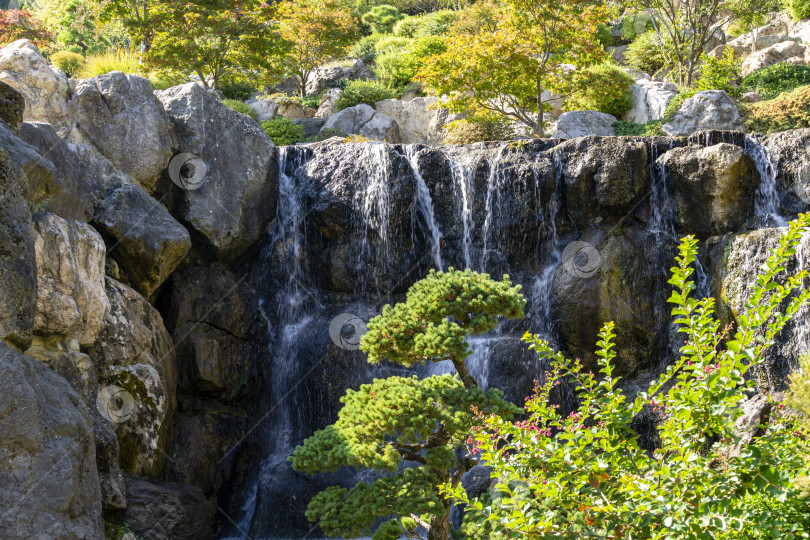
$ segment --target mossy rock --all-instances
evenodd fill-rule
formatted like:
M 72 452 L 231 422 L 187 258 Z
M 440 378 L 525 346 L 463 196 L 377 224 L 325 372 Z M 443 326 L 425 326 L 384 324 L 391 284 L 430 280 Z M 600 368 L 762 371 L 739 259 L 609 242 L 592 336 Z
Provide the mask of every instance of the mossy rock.
M 4 122 L 17 133 L 23 121 L 23 114 L 25 106 L 25 100 L 21 93 L 6 83 L 0 81 L 0 119 Z

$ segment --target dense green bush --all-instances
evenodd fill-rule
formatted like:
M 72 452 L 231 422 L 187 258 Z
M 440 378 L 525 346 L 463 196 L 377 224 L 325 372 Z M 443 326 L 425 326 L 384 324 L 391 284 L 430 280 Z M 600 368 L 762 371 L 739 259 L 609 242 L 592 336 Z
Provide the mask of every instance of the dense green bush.
M 255 120 L 257 119 L 255 111 L 248 105 L 238 100 L 229 99 L 225 99 L 222 103 L 229 108 L 235 111 L 245 115 L 249 116 Z
M 169 88 L 183 84 L 187 82 L 183 76 L 175 74 L 151 74 L 150 72 L 149 77 L 150 81 L 154 90 L 165 90 Z
M 623 17 L 620 28 L 622 37 L 628 41 L 633 41 L 639 36 L 654 29 L 651 17 L 645 12 L 640 12 Z
M 374 68 L 375 75 L 380 82 L 390 88 L 401 91 L 413 80 L 424 58 L 444 52 L 447 47 L 442 37 L 429 35 L 413 40 L 406 48 L 395 50 L 390 50 L 377 56 Z
M 568 99 L 565 103 L 566 110 L 593 110 L 619 117 L 632 108 L 632 95 L 630 90 L 633 80 L 622 68 L 608 63 L 604 63 L 577 70 L 572 76 Z
M 704 54 L 702 58 L 702 62 L 699 68 L 699 79 L 696 85 L 697 91 L 710 90 L 720 90 L 724 91 L 733 97 L 737 98 L 742 94 L 739 85 L 741 74 L 741 64 L 739 60 L 735 58 L 732 48 L 726 48 L 723 56 L 719 58 L 712 57 Z
M 260 125 L 273 142 L 278 146 L 284 146 L 294 144 L 304 140 L 304 130 L 303 126 L 293 123 L 290 119 L 284 118 L 275 118 L 264 122 Z
M 783 6 L 788 9 L 794 20 L 798 21 L 810 17 L 810 0 L 784 0 Z
M 77 74 L 84 62 L 84 57 L 80 54 L 68 51 L 60 51 L 50 55 L 50 60 L 52 64 L 66 73 L 70 78 Z
M 597 28 L 596 35 L 595 33 L 597 39 L 603 47 L 608 47 L 613 45 L 613 40 L 610 27 L 602 23 L 600 23 Z
M 515 136 L 514 130 L 507 120 L 501 116 L 489 115 L 480 115 L 478 116 L 451 122 L 448 128 L 448 134 L 444 142 L 451 145 L 460 144 L 470 144 L 478 142 L 512 140 Z
M 778 515 L 787 522 L 797 524 L 804 533 L 810 532 L 810 507 L 805 500 L 795 496 L 790 497 L 783 501 L 776 500 L 772 497 L 764 494 L 747 495 L 743 503 L 755 517 L 751 522 L 744 525 L 742 531 L 728 531 L 717 536 L 717 540 L 769 540 L 779 537 L 774 535 L 772 531 L 764 530 L 760 525 L 769 523 L 772 515 Z M 798 538 L 807 538 L 807 534 L 798 536 Z
M 350 51 L 350 55 L 355 58 L 363 59 L 365 61 L 369 61 L 373 59 L 377 52 L 376 47 L 376 43 L 382 39 L 389 37 L 384 34 L 372 34 L 362 38 L 351 47 Z
M 440 10 L 420 17 L 421 21 L 420 27 L 416 31 L 415 37 L 430 36 L 437 36 L 445 34 L 455 22 L 459 13 L 451 10 Z
M 375 42 L 375 49 L 377 53 L 404 48 L 413 41 L 409 38 L 392 36 L 388 36 Z
M 746 128 L 749 132 L 764 133 L 770 133 L 794 129 L 810 127 L 810 86 L 804 86 L 790 92 L 781 94 L 776 98 L 771 100 L 740 106 Z
M 743 92 L 754 91 L 760 94 L 764 100 L 769 100 L 775 98 L 781 93 L 791 91 L 799 87 L 810 84 L 810 67 L 802 65 L 797 65 L 783 62 L 765 67 L 753 72 L 742 79 L 740 86 Z
M 382 4 L 372 8 L 361 17 L 362 22 L 369 26 L 373 33 L 391 33 L 395 24 L 406 16 L 398 12 L 396 7 L 386 4 Z
M 654 31 L 648 31 L 638 36 L 628 47 L 625 51 L 625 56 L 628 66 L 647 73 L 652 74 L 660 70 L 666 66 L 668 61 L 665 44 L 663 44 Z
M 252 97 L 258 93 L 258 89 L 254 87 L 251 83 L 243 79 L 227 78 L 220 81 L 218 89 L 222 92 L 224 98 L 234 100 L 244 101 Z
M 363 103 L 373 106 L 378 101 L 398 97 L 396 92 L 377 81 L 352 81 L 344 90 L 336 104 L 337 111 Z
M 665 120 L 655 120 L 650 122 L 642 124 L 626 121 L 617 121 L 612 124 L 618 136 L 661 136 L 665 135 L 661 128 Z
M 393 28 L 393 34 L 398 37 L 414 38 L 421 26 L 421 17 L 413 16 L 409 16 L 397 22 Z

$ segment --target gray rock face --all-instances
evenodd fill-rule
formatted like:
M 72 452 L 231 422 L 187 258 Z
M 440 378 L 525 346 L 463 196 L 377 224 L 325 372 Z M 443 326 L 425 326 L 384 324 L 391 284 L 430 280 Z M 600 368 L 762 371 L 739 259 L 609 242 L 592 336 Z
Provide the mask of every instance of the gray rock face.
M 14 131 L 18 132 L 23 120 L 23 116 L 25 105 L 25 100 L 22 94 L 8 84 L 0 82 L 0 119 Z
M 171 140 L 168 119 L 161 104 L 155 96 L 149 80 L 140 76 L 124 74 L 118 70 L 109 73 L 80 81 L 76 87 L 73 102 L 78 122 L 77 129 L 82 139 L 90 142 L 121 171 L 130 175 L 147 190 L 151 191 L 159 175 L 166 167 L 171 156 Z
M 333 88 L 324 93 L 321 99 L 318 110 L 316 112 L 315 117 L 326 119 L 337 113 L 336 104 L 343 92 L 343 90 L 339 88 Z
M 325 120 L 321 118 L 302 118 L 291 121 L 295 124 L 304 127 L 304 138 L 307 139 L 318 136 L 325 122 Z
M 369 139 L 394 143 L 402 142 L 402 137 L 398 124 L 394 119 L 376 111 L 368 105 L 361 104 L 356 106 L 344 109 L 328 119 L 321 130 L 321 136 L 325 137 L 338 134 L 343 135 L 360 135 Z
M 615 128 L 611 125 L 618 120 L 613 116 L 608 114 L 595 111 L 570 111 L 561 114 L 557 121 L 556 130 L 551 137 L 556 138 L 562 138 L 567 139 L 591 135 L 602 136 L 611 136 L 616 134 Z
M 0 339 L 21 350 L 27 349 L 31 342 L 36 301 L 36 262 L 33 235 L 31 229 L 31 213 L 27 202 L 28 182 L 22 171 L 11 160 L 5 150 L 0 150 L 0 195 L 3 201 L 2 210 L 0 214 Z
M 37 48 L 25 38 L 14 42 L 0 50 L 0 79 L 21 93 L 25 99 L 24 120 L 46 122 L 52 124 L 61 137 L 68 136 L 74 124 L 73 111 L 70 103 L 71 91 L 66 77 L 62 72 L 52 69 L 39 52 Z
M 764 144 L 768 149 L 775 167 L 777 184 L 779 189 L 781 211 L 785 215 L 797 214 L 810 210 L 810 129 L 797 129 L 774 134 L 764 140 Z
M 741 67 L 742 75 L 745 76 L 761 68 L 782 62 L 788 62 L 802 64 L 806 63 L 805 56 L 807 52 L 807 47 L 792 40 L 777 43 L 755 53 L 746 58 Z
M 456 119 L 459 115 L 450 115 L 448 111 L 439 107 L 439 99 L 435 97 L 419 97 L 408 101 L 403 101 L 395 99 L 390 99 L 377 102 L 375 106 L 376 111 L 395 120 L 399 128 L 402 143 L 412 144 L 441 145 L 446 135 L 445 125 Z
M 122 520 L 143 540 L 210 540 L 214 538 L 213 521 L 216 508 L 214 504 L 205 497 L 199 489 L 189 485 L 181 486 L 174 483 L 150 481 L 138 478 L 126 478 L 128 504 Z
M 670 101 L 677 95 L 678 91 L 676 86 L 671 83 L 639 80 L 631 86 L 633 107 L 624 115 L 624 120 L 639 123 L 645 123 L 662 118 Z
M 104 265 L 106 250 L 101 236 L 90 226 L 82 222 L 64 219 L 52 214 L 42 214 L 35 217 L 33 226 L 37 267 L 37 304 L 34 321 L 34 332 L 40 335 L 50 335 L 76 339 L 83 345 L 93 343 L 104 319 L 109 311 L 109 302 L 104 290 Z
M 730 144 L 722 143 L 710 147 L 697 149 L 693 147 L 676 148 L 659 157 L 659 162 L 667 167 L 672 177 L 673 194 L 677 202 L 681 224 L 686 232 L 702 237 L 738 231 L 752 211 L 754 195 L 759 184 L 759 174 L 751 156 L 741 148 Z
M 207 168 L 207 178 L 199 189 L 181 192 L 176 215 L 193 229 L 219 259 L 237 258 L 255 244 L 276 212 L 278 171 L 273 142 L 255 121 L 226 107 L 208 94 L 200 85 L 190 83 L 157 93 L 172 122 L 178 151 L 194 154 L 204 162 Z
M 744 124 L 736 104 L 731 96 L 720 90 L 700 91 L 685 101 L 675 115 L 672 121 L 663 125 L 662 130 L 670 136 L 687 136 L 698 131 L 707 130 L 725 130 L 744 131 Z
M 263 100 L 259 101 L 255 101 L 248 104 L 256 114 L 256 118 L 259 123 L 275 118 L 279 107 L 278 103 L 268 100 Z
M 13 162 L 23 170 L 28 181 L 28 200 L 35 204 L 50 204 L 50 200 L 59 194 L 60 188 L 56 179 L 58 175 L 57 167 L 50 161 L 39 154 L 36 149 L 22 140 L 7 126 L 0 124 L 0 148 L 4 148 Z
M 0 343 L 0 378 L 3 382 L 3 398 L 0 402 L 0 432 L 4 433 L 0 441 L 0 504 L 0 537 L 11 540 L 38 538 L 57 538 L 69 540 L 94 540 L 104 537 L 101 500 L 97 470 L 92 422 L 87 409 L 79 396 L 64 379 L 36 360 L 16 352 L 4 343 Z

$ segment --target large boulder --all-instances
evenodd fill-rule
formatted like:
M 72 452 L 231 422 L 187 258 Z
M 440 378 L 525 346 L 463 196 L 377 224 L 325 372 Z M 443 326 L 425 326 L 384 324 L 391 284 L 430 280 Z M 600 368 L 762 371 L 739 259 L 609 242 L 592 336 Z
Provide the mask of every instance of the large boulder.
M 160 174 L 166 167 L 171 156 L 171 139 L 168 119 L 161 104 L 156 98 L 150 80 L 139 76 L 124 74 L 119 70 L 81 81 L 77 84 L 73 100 L 77 122 L 77 132 L 82 140 L 91 142 L 116 168 L 130 175 L 147 190 L 151 191 Z
M 677 202 L 679 219 L 685 232 L 704 238 L 710 236 L 739 230 L 745 223 L 752 210 L 755 193 L 759 184 L 759 175 L 755 162 L 747 152 L 736 145 L 723 143 L 703 148 L 685 147 L 672 149 L 658 159 L 658 163 L 667 167 L 672 179 L 672 191 Z
M 725 241 L 722 265 L 722 285 L 718 311 L 728 310 L 730 316 L 736 319 L 744 313 L 746 303 L 751 297 L 756 277 L 762 272 L 762 266 L 778 244 L 781 235 L 786 232 L 787 228 L 768 228 L 732 236 Z M 771 391 L 784 390 L 789 375 L 798 368 L 798 357 L 810 350 L 810 309 L 804 306 L 776 337 L 775 344 L 766 351 L 764 365 L 756 374 L 760 388 Z M 796 251 L 785 266 L 786 272 L 777 277 L 777 282 L 784 283 L 786 277 L 794 274 L 801 269 L 806 269 L 810 263 L 810 234 L 805 234 Z M 784 312 L 785 305 L 780 310 Z
M 261 100 L 247 103 L 256 115 L 256 120 L 261 123 L 275 118 L 279 108 L 278 104 L 270 100 Z
M 28 190 L 28 182 L 22 170 L 13 163 L 5 150 L 0 150 L 0 195 L 2 195 L 3 205 L 0 215 L 0 339 L 21 350 L 27 349 L 31 342 L 36 302 L 36 288 L 37 284 L 34 239 L 31 228 L 31 214 L 27 200 Z
M 452 115 L 445 109 L 439 108 L 440 100 L 435 97 L 419 97 L 408 101 L 403 101 L 395 99 L 389 99 L 377 102 L 375 106 L 376 111 L 395 120 L 400 129 L 401 143 L 410 144 L 441 145 L 446 135 L 445 125 L 455 119 L 457 115 Z
M 384 114 L 376 112 L 373 108 L 366 104 L 362 104 L 344 109 L 328 119 L 321 130 L 321 138 L 336 134 L 343 135 L 360 135 L 369 139 L 394 143 L 402 142 L 402 136 L 397 122 L 392 118 Z
M 36 46 L 25 38 L 14 42 L 0 50 L 0 79 L 21 93 L 25 99 L 24 120 L 46 122 L 52 124 L 60 135 L 64 137 L 69 134 L 74 124 L 74 116 L 70 102 L 71 90 L 65 74 L 52 68 L 40 54 Z
M 21 93 L 6 83 L 0 81 L 0 119 L 14 131 L 18 132 L 23 121 L 23 117 L 25 106 L 25 100 Z
M 48 205 L 61 190 L 57 182 L 59 174 L 54 163 L 40 155 L 35 147 L 31 146 L 20 138 L 7 126 L 0 124 L 0 148 L 5 149 L 13 162 L 23 170 L 28 181 L 28 201 L 37 207 Z
M 318 136 L 325 122 L 325 120 L 321 118 L 302 118 L 298 119 L 292 120 L 293 124 L 298 125 L 303 127 L 304 139 L 310 139 Z
M 151 481 L 139 478 L 126 478 L 126 489 L 128 504 L 121 520 L 142 540 L 210 540 L 214 538 L 213 522 L 216 506 L 204 496 L 200 490 L 190 485 L 181 485 L 165 482 Z
M 0 484 L 4 487 L 0 493 L 0 537 L 11 540 L 38 538 L 56 538 L 68 540 L 93 540 L 105 537 L 92 423 L 87 409 L 80 397 L 64 379 L 40 362 L 15 351 L 4 343 L 0 343 L 0 378 L 3 382 L 3 398 L 0 403 Z
M 770 136 L 762 142 L 767 147 L 775 170 L 782 215 L 789 215 L 810 211 L 810 129 L 799 129 L 780 132 Z
M 743 77 L 761 68 L 783 62 L 806 64 L 805 55 L 807 51 L 807 47 L 791 40 L 780 42 L 750 55 L 743 62 L 741 68 Z
M 638 80 L 635 84 L 631 85 L 632 97 L 632 108 L 624 115 L 624 120 L 637 123 L 645 123 L 662 118 L 670 101 L 677 95 L 678 91 L 677 87 L 672 83 L 643 80 Z
M 692 97 L 685 100 L 674 116 L 672 121 L 663 125 L 662 130 L 670 136 L 687 136 L 698 131 L 707 130 L 727 130 L 744 131 L 744 126 L 742 118 L 735 102 L 728 94 L 720 90 L 699 91 Z
M 190 83 L 157 93 L 172 122 L 179 152 L 192 154 L 204 163 L 207 171 L 206 179 L 198 189 L 181 191 L 175 214 L 194 231 L 208 249 L 221 259 L 235 258 L 242 255 L 257 242 L 276 212 L 278 167 L 273 142 L 255 121 L 228 108 L 207 92 L 201 85 Z
M 343 90 L 339 88 L 333 88 L 326 91 L 323 95 L 320 102 L 318 110 L 316 112 L 315 117 L 326 119 L 332 116 L 338 112 L 336 105 L 342 94 Z
M 105 246 L 100 234 L 86 223 L 61 218 L 53 214 L 46 213 L 35 216 L 33 225 L 37 270 L 36 309 L 33 328 L 36 334 L 78 339 L 83 346 L 93 343 L 110 307 L 104 288 Z
M 589 111 L 570 111 L 561 114 L 557 121 L 556 130 L 551 137 L 556 138 L 560 138 L 569 139 L 579 137 L 592 135 L 601 136 L 609 136 L 616 135 L 616 131 L 612 124 L 618 121 L 614 116 L 596 111 Z

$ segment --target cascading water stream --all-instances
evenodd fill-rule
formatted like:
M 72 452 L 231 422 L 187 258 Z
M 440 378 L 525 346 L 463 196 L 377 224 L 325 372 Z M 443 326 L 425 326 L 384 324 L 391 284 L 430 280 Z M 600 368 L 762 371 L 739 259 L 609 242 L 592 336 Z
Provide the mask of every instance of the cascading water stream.
M 431 250 L 435 266 L 439 270 L 443 270 L 443 265 L 441 255 L 441 243 L 442 235 L 434 214 L 434 209 L 430 192 L 423 177 L 420 172 L 418 162 L 418 150 L 416 145 L 406 145 L 404 148 L 406 156 L 410 164 L 412 171 L 417 182 L 417 205 L 419 210 L 422 215 L 426 225 L 430 229 L 431 237 Z
M 760 183 L 756 192 L 755 205 L 755 215 L 763 219 L 768 226 L 787 227 L 787 220 L 780 214 L 780 202 L 776 182 L 776 169 L 771 157 L 770 151 L 754 137 L 746 135 L 744 141 L 745 150 L 751 155 L 755 162 L 760 176 Z
M 500 164 L 505 150 L 508 146 L 501 146 L 493 158 L 489 160 L 490 172 L 487 182 L 487 192 L 485 206 L 485 217 L 482 234 L 483 244 L 480 267 L 481 271 L 487 271 L 488 243 L 494 219 L 494 200 L 503 176 L 499 174 L 500 170 Z
M 462 247 L 465 263 L 465 268 L 472 268 L 471 256 L 473 224 L 471 206 L 472 208 L 473 181 L 479 157 L 471 151 L 459 157 L 450 152 L 446 152 L 447 157 L 450 164 L 454 184 L 460 195 L 460 205 L 459 212 L 462 218 L 463 234 L 463 243 Z

